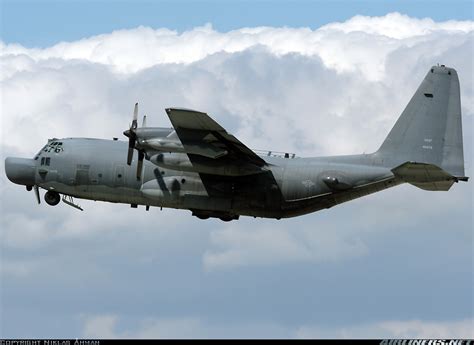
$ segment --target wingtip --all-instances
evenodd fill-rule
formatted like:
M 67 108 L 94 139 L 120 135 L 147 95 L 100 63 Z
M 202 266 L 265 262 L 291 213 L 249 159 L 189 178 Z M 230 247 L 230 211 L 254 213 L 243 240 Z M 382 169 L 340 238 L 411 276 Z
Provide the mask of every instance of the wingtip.
M 169 112 L 173 111 L 188 112 L 204 114 L 208 114 L 207 113 L 200 111 L 188 108 L 180 107 L 170 107 L 165 109 L 168 114 Z

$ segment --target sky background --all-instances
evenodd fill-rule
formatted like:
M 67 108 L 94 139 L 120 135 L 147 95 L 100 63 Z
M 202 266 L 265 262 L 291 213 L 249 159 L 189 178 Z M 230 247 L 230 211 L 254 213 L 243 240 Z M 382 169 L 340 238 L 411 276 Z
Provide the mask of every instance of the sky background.
M 381 16 L 391 12 L 398 12 L 419 18 L 429 17 L 437 21 L 455 20 L 472 20 L 473 14 L 472 1 L 432 1 L 408 0 L 380 1 L 376 0 L 366 1 L 346 1 L 342 0 L 326 1 L 184 1 L 106 1 L 48 1 L 2 0 L 2 40 L 6 43 L 19 43 L 28 47 L 44 47 L 58 42 L 75 40 L 119 29 L 128 29 L 140 26 L 149 26 L 155 28 L 167 28 L 179 31 L 186 31 L 210 22 L 217 31 L 228 31 L 243 27 L 268 26 L 308 27 L 314 29 L 326 24 L 337 21 L 344 21 L 356 15 Z
M 78 201 L 86 210 L 82 213 L 63 204 L 56 207 L 37 205 L 33 194 L 9 182 L 2 171 L 5 156 L 32 157 L 50 137 L 119 137 L 129 124 L 134 102 L 140 102 L 140 113 L 148 115 L 148 125 L 170 126 L 163 109 L 169 106 L 182 106 L 207 112 L 251 148 L 294 152 L 303 157 L 376 151 L 432 64 L 443 63 L 458 70 L 461 88 L 466 176 L 472 176 L 473 61 L 474 43 L 473 3 L 468 1 L 436 1 L 162 2 L 77 2 L 1 1 L 0 83 L 1 123 L 0 337 L 163 337 L 236 338 L 381 337 L 474 337 L 472 182 L 456 185 L 447 193 L 432 193 L 405 185 L 314 214 L 280 221 L 242 217 L 238 222 L 202 221 L 192 217 L 189 211 L 131 209 L 126 205 Z

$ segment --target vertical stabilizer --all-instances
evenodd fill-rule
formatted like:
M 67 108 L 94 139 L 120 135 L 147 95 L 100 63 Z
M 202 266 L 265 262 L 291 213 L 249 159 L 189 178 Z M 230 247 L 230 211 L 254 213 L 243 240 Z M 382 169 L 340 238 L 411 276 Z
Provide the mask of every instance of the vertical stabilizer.
M 456 177 L 464 177 L 464 166 L 460 96 L 460 90 L 458 76 L 455 70 L 442 65 L 432 67 L 410 101 L 385 140 L 375 155 L 383 160 L 384 164 L 394 167 L 407 162 L 425 163 L 434 165 Z

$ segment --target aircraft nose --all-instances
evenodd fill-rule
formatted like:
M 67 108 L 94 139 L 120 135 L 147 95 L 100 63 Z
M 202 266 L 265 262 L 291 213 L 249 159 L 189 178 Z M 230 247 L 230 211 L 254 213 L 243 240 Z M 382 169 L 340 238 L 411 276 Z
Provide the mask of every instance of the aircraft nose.
M 20 158 L 12 157 L 7 157 L 5 160 L 5 171 L 8 178 L 11 182 L 22 185 L 31 186 L 35 185 L 35 163 L 33 159 Z

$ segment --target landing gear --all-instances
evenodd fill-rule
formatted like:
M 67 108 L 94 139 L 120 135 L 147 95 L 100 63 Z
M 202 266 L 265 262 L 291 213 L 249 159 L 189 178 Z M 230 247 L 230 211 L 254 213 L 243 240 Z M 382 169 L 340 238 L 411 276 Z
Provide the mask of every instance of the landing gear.
M 44 196 L 44 199 L 47 204 L 51 206 L 53 206 L 57 205 L 60 201 L 61 199 L 59 193 L 58 193 L 54 191 L 47 191 Z

